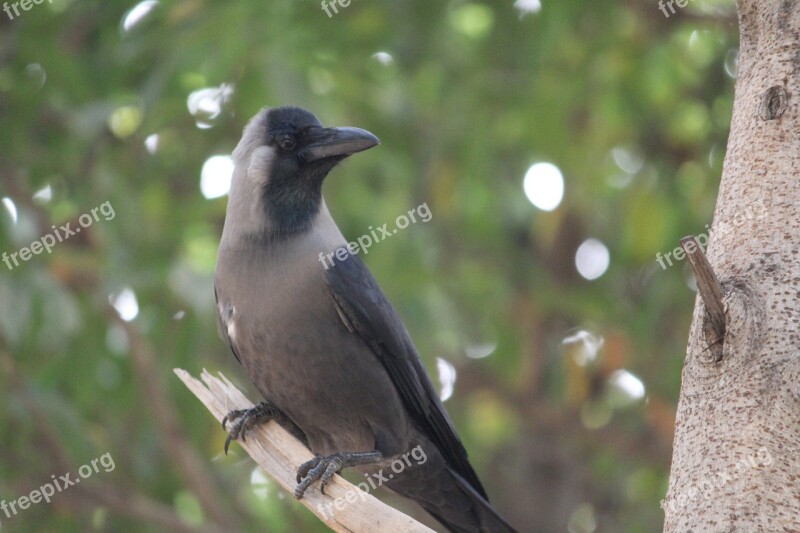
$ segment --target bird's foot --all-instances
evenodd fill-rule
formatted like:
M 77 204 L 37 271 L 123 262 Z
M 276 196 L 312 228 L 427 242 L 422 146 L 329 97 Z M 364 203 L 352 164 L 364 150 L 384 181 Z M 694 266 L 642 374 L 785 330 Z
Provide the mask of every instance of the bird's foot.
M 228 421 L 235 422 L 229 431 L 224 445 L 224 449 L 226 456 L 231 441 L 239 439 L 241 436 L 242 441 L 246 441 L 246 432 L 256 426 L 270 420 L 277 418 L 282 415 L 281 411 L 271 403 L 266 401 L 263 401 L 249 409 L 234 410 L 229 412 L 222 420 L 222 427 L 227 430 L 226 425 Z
M 347 467 L 377 463 L 383 459 L 383 455 L 377 451 L 371 452 L 341 452 L 326 456 L 317 456 L 301 465 L 298 469 L 296 479 L 298 484 L 294 492 L 295 499 L 301 499 L 309 487 L 316 481 L 320 481 L 320 491 L 324 494 L 325 488 L 335 474 Z

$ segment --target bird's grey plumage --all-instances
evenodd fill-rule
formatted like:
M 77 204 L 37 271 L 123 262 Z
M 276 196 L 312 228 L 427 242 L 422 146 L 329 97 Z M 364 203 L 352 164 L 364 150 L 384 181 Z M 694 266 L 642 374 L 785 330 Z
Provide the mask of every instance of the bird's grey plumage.
M 264 109 L 251 120 L 233 154 L 235 166 L 215 279 L 220 328 L 226 341 L 264 398 L 299 428 L 312 452 L 320 457 L 345 452 L 378 452 L 378 464 L 358 467 L 367 473 L 389 465 L 392 459 L 420 445 L 427 458 L 424 464 L 413 464 L 386 482 L 390 488 L 417 501 L 452 531 L 514 531 L 491 507 L 463 447 L 421 363 L 408 333 L 361 259 L 351 254 L 324 269 L 318 258 L 348 245 L 320 195 L 323 178 L 343 157 L 378 144 L 377 138 L 361 129 L 324 129 L 313 115 L 299 108 Z

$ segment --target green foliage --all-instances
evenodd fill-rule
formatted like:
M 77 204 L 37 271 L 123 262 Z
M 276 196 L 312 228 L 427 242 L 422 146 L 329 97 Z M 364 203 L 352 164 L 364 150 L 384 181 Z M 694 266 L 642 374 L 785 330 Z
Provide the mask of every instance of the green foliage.
M 655 257 L 676 248 L 679 237 L 704 232 L 712 216 L 731 112 L 737 40 L 733 5 L 698 0 L 666 19 L 653 2 L 545 0 L 540 12 L 528 13 L 508 2 L 355 1 L 329 18 L 317 2 L 175 0 L 162 2 L 129 28 L 134 2 L 49 0 L 12 19 L 0 10 L 0 198 L 0 252 L 15 253 L 53 230 L 109 201 L 116 213 L 10 270 L 0 262 L 0 384 L 6 409 L 0 421 L 0 499 L 11 501 L 109 451 L 117 466 L 9 518 L 0 511 L 0 531 L 157 530 L 175 523 L 276 531 L 324 531 L 324 526 L 270 482 L 251 477 L 253 464 L 234 444 L 232 457 L 221 456 L 224 432 L 171 373 L 172 368 L 220 370 L 246 388 L 246 378 L 216 333 L 211 279 L 227 201 L 201 195 L 200 173 L 207 158 L 231 153 L 248 118 L 263 106 L 293 103 L 314 111 L 325 124 L 362 126 L 380 136 L 383 145 L 349 160 L 333 172 L 325 186 L 326 201 L 346 236 L 354 238 L 426 202 L 434 216 L 372 247 L 364 258 L 399 310 L 434 377 L 440 356 L 459 372 L 448 407 L 495 504 L 522 530 L 565 531 L 653 531 L 660 528 L 682 360 L 694 298 L 684 263 L 662 270 Z M 565 178 L 564 200 L 553 212 L 540 211 L 526 199 L 521 183 L 529 165 L 543 160 L 557 165 Z M 206 489 L 219 506 L 215 512 L 171 449 L 178 445 L 158 415 L 163 406 L 147 384 L 160 391 L 211 484 Z M 600 240 L 610 252 L 610 268 L 595 281 L 584 279 L 575 268 L 575 251 L 588 237 Z M 129 324 L 114 320 L 107 301 L 127 287 L 135 294 L 139 314 Z M 220 107 L 191 110 L 190 93 L 215 87 L 226 94 Z M 629 400 L 636 377 L 644 384 L 646 398 Z

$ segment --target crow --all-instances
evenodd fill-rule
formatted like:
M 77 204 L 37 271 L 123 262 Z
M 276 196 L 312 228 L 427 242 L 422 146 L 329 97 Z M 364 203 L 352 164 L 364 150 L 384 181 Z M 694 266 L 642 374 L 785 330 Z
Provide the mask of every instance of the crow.
M 459 532 L 510 532 L 515 530 L 494 510 L 404 325 L 363 262 L 350 247 L 331 216 L 321 193 L 324 178 L 344 158 L 380 144 L 378 138 L 366 130 L 351 127 L 325 128 L 312 113 L 297 107 L 265 108 L 250 120 L 233 155 L 235 165 L 220 246 L 214 284 L 221 334 L 265 400 L 252 409 L 233 411 L 222 421 L 233 423 L 224 447 L 258 423 L 275 419 L 308 446 L 315 458 L 298 467 L 296 499 L 318 481 L 322 492 L 334 474 L 349 466 L 383 480 L 388 488 L 417 502 L 449 530 Z M 400 457 L 403 467 L 399 473 L 389 466 Z M 320 254 L 331 259 L 331 265 L 320 265 Z

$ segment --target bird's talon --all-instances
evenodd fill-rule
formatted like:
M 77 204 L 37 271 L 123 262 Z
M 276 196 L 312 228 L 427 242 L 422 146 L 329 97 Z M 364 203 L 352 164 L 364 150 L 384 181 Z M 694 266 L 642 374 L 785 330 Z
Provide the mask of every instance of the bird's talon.
M 242 441 L 246 443 L 246 432 L 259 424 L 265 422 L 276 417 L 279 412 L 274 406 L 266 402 L 262 402 L 257 405 L 249 409 L 232 410 L 223 418 L 222 423 L 223 429 L 227 429 L 227 422 L 234 423 L 228 433 L 224 446 L 225 455 L 227 455 L 230 444 L 233 440 L 237 440 L 241 437 Z
M 227 429 L 226 426 L 227 422 L 232 422 L 240 418 L 250 410 L 239 409 L 241 410 L 233 410 L 226 414 L 222 421 L 222 425 L 223 429 Z
M 325 489 L 335 474 L 343 468 L 344 462 L 338 453 L 330 456 L 324 457 L 317 456 L 301 465 L 298 468 L 296 479 L 298 484 L 294 492 L 295 499 L 301 499 L 308 488 L 316 481 L 320 481 L 320 492 L 325 495 Z

